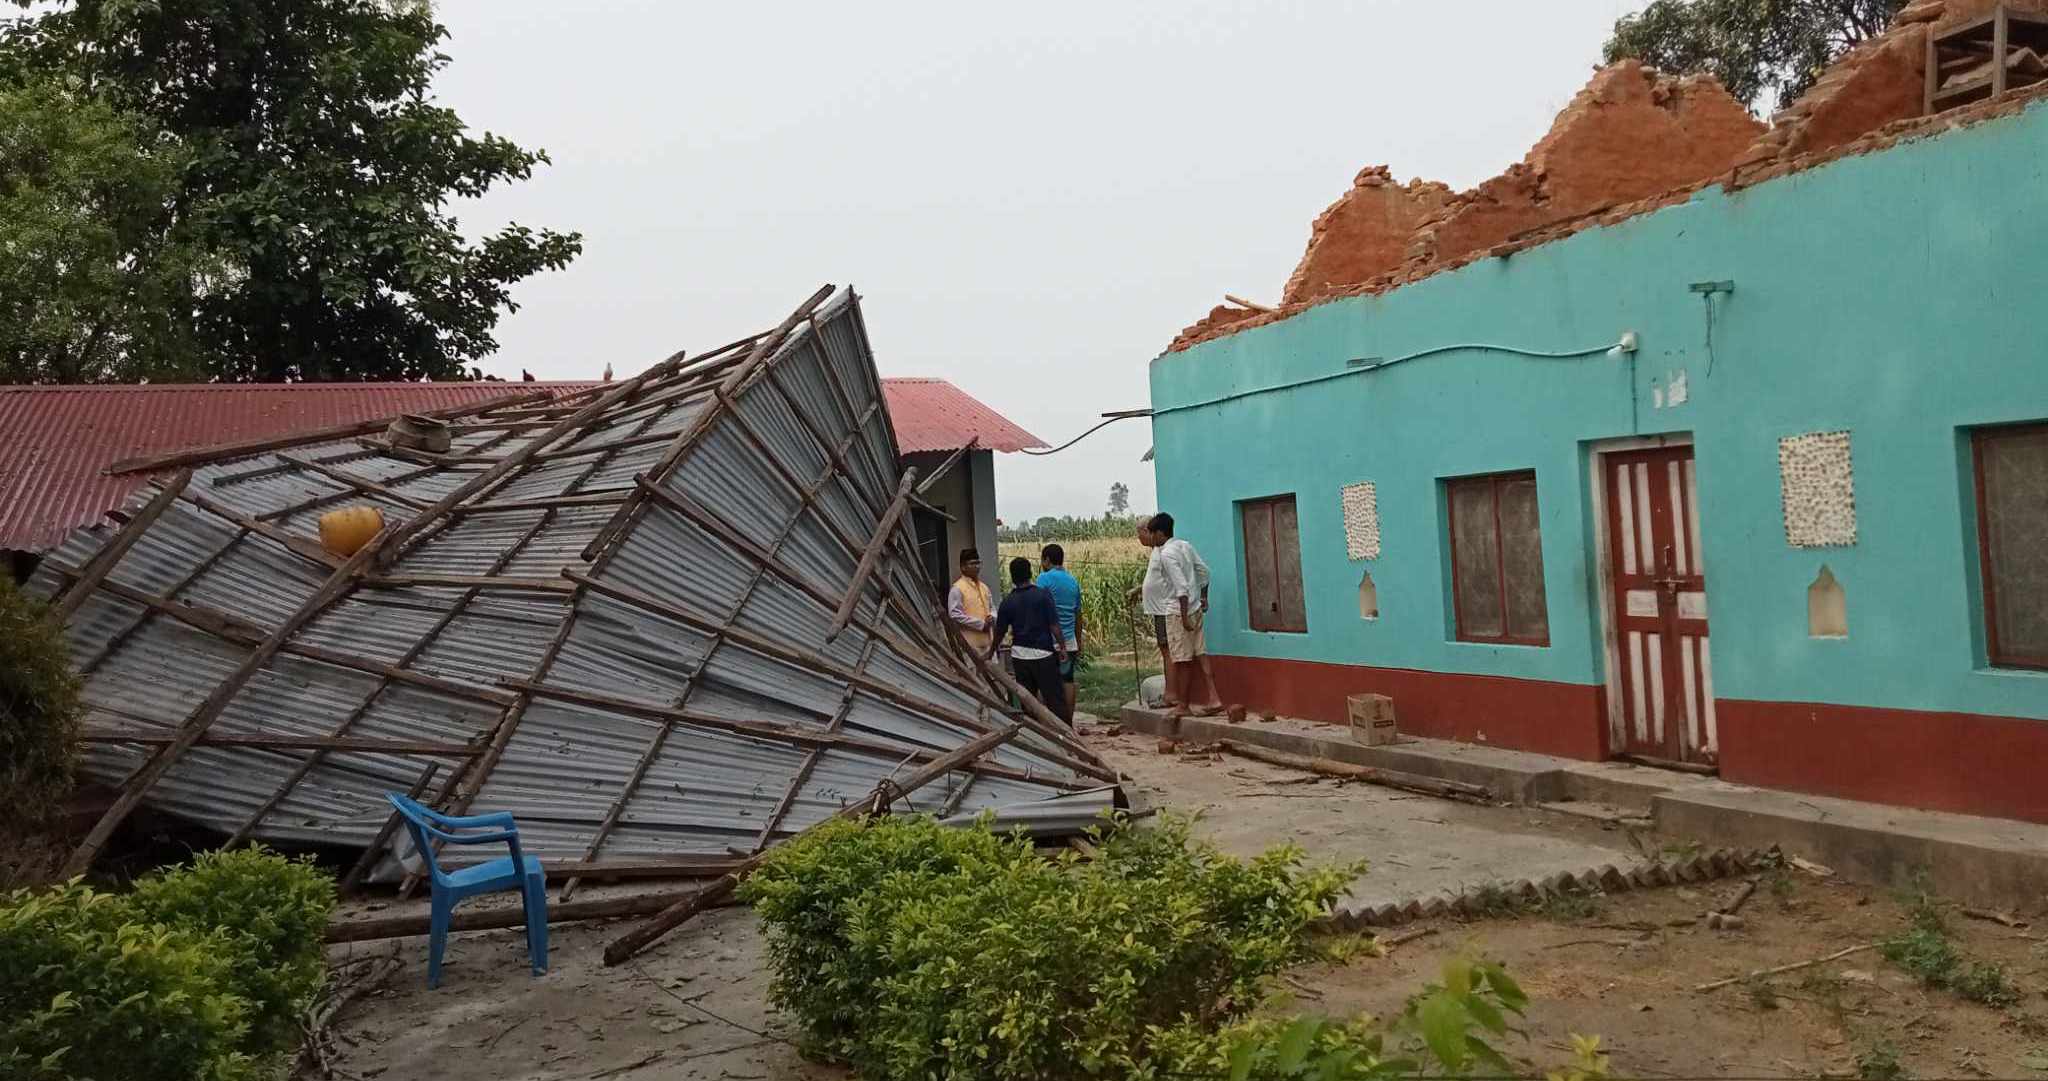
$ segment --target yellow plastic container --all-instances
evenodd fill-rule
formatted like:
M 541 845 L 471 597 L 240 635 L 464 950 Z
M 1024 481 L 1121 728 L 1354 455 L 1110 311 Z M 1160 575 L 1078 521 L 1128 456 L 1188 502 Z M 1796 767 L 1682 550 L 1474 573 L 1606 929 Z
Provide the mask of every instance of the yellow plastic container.
M 329 512 L 321 516 L 318 523 L 322 546 L 331 553 L 344 558 L 353 555 L 381 531 L 384 526 L 384 517 L 378 508 L 366 505 L 357 505 Z

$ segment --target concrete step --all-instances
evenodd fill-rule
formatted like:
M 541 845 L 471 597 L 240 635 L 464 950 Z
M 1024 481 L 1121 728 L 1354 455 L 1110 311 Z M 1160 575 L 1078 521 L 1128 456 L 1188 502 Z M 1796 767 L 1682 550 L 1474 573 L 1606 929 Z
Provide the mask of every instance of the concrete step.
M 1695 839 L 1710 845 L 1780 845 L 1785 852 L 1823 864 L 1849 880 L 1878 886 L 1899 886 L 1924 870 L 1934 891 L 1942 897 L 1985 906 L 2039 913 L 2048 901 L 2048 825 L 1902 808 L 1711 781 L 1661 794 L 1652 803 L 1659 834 Z
M 1759 849 L 1777 845 L 1785 852 L 1829 866 L 1849 880 L 1883 887 L 1897 884 L 1924 870 L 1941 896 L 1970 903 L 2033 912 L 2048 910 L 2048 825 L 1910 809 L 1731 784 L 1715 778 L 1618 762 L 1588 762 L 1439 740 L 1409 739 L 1390 745 L 1365 747 L 1350 740 L 1348 727 L 1287 719 L 1233 725 L 1222 719 L 1189 718 L 1176 722 L 1158 710 L 1124 709 L 1123 722 L 1132 729 L 1199 742 L 1233 739 L 1284 751 L 1485 786 L 1499 798 L 1564 813 L 1634 824 L 1648 814 L 1658 835 L 1716 846 Z
M 1563 800 L 1539 802 L 1535 806 L 1544 810 L 1609 824 L 1622 825 L 1640 829 L 1651 829 L 1655 824 L 1647 810 L 1596 801 Z

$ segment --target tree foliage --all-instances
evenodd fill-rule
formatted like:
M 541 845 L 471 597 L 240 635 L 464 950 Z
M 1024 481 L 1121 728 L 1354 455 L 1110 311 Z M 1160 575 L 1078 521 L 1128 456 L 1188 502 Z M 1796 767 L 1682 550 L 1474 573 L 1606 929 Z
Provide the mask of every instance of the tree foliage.
M 44 823 L 71 793 L 76 759 L 80 706 L 79 688 L 60 632 L 46 617 L 46 606 L 20 592 L 6 576 L 0 576 L 0 791 L 7 795 L 0 803 L 0 835 L 20 835 Z
M 210 274 L 222 268 L 199 247 L 191 223 L 175 223 L 169 210 L 190 155 L 143 118 L 89 98 L 57 80 L 39 79 L 0 86 L 0 381 L 30 383 L 122 381 L 185 374 L 196 352 L 191 315 Z
M 1113 482 L 1109 489 L 1108 502 L 1108 514 L 1115 516 L 1122 516 L 1128 512 L 1129 504 L 1129 489 L 1127 485 L 1120 482 Z
M 70 0 L 51 12 L 15 19 L 0 29 L 0 86 L 29 95 L 19 109 L 62 91 L 72 116 L 36 142 L 48 150 L 31 205 L 70 227 L 44 245 L 63 244 L 57 265 L 92 288 L 82 311 L 104 311 L 146 285 L 162 290 L 160 327 L 125 326 L 119 349 L 97 340 L 86 356 L 117 354 L 95 367 L 53 362 L 50 348 L 13 378 L 125 378 L 203 364 L 207 376 L 229 380 L 461 378 L 466 363 L 495 351 L 494 327 L 503 313 L 517 310 L 508 287 L 538 272 L 563 267 L 581 250 L 581 236 L 515 224 L 471 242 L 447 204 L 529 176 L 547 156 L 490 133 L 472 137 L 456 113 L 432 101 L 432 79 L 450 60 L 438 47 L 448 35 L 425 4 L 348 0 Z M 112 187 L 138 220 L 114 236 L 92 236 L 72 219 L 92 215 L 90 195 Z M 51 342 L 93 340 L 91 320 L 43 334 Z M 151 244 L 192 255 L 163 265 Z M 24 258 L 0 239 L 0 261 Z M 191 285 L 182 295 L 160 279 Z
M 1661 70 L 1678 74 L 1711 74 L 1733 95 L 1758 112 L 1788 104 L 1810 88 L 1830 62 L 1854 45 L 1885 30 L 1905 0 L 1655 0 L 1641 12 L 1620 17 L 1603 51 L 1606 63 L 1633 57 Z

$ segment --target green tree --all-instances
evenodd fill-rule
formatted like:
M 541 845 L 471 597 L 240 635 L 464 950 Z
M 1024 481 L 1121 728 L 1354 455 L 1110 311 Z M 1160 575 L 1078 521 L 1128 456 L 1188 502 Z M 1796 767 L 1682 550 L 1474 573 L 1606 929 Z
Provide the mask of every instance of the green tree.
M 581 236 L 514 224 L 472 243 L 447 203 L 480 195 L 497 183 L 527 179 L 546 156 L 489 133 L 473 137 L 455 113 L 431 100 L 432 77 L 450 61 L 438 48 L 447 35 L 426 4 L 352 0 L 69 0 L 51 12 L 15 19 L 0 30 L 0 74 L 14 83 L 57 82 L 110 109 L 140 117 L 188 156 L 168 205 L 167 235 L 188 236 L 226 269 L 196 293 L 189 320 L 179 308 L 168 354 L 185 334 L 210 376 L 227 380 L 461 378 L 467 362 L 495 351 L 494 329 L 502 314 L 517 310 L 508 287 L 540 271 L 565 266 L 581 251 Z
M 1757 112 L 1789 104 L 1812 86 L 1826 66 L 1850 47 L 1886 29 L 1906 0 L 1655 0 L 1641 12 L 1620 17 L 1603 51 L 1607 63 L 1631 57 L 1670 73 L 1714 75 L 1731 94 Z
M 1118 516 L 1127 513 L 1129 505 L 1129 491 L 1128 486 L 1121 482 L 1113 482 L 1110 487 L 1108 499 L 1108 510 L 1111 515 Z
M 200 248 L 189 227 L 174 224 L 171 207 L 190 157 L 141 117 L 119 111 L 54 81 L 0 85 L 0 382 L 29 383 L 121 381 L 189 374 L 195 352 L 192 326 L 200 293 L 223 268 Z

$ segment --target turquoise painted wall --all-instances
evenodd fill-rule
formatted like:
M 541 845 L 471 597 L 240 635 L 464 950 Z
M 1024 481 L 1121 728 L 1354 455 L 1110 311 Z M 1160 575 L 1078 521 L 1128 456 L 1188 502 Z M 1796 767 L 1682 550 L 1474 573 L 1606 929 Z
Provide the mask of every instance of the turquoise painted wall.
M 1731 194 L 1712 188 L 1682 205 L 1435 276 L 1381 296 L 1343 300 L 1151 362 L 1159 498 L 1215 569 L 1213 653 L 1590 683 L 1603 683 L 1588 466 L 1590 443 L 1637 434 L 1689 432 L 1695 440 L 1717 696 L 2048 718 L 2048 675 L 1985 668 L 1963 428 L 2048 416 L 2048 106 L 1827 165 Z M 1551 645 L 1543 648 L 1459 643 L 1451 635 L 1439 481 L 1449 476 L 1533 468 L 1538 476 Z M 1776 446 L 1783 435 L 1850 429 L 1859 538 L 1852 548 L 1792 549 L 1784 539 Z M 1248 630 L 1235 501 L 1285 493 L 1297 495 L 1309 634 L 1268 634 Z M 1464 350 L 1305 386 L 1177 411 L 1170 407 L 1342 372 L 1351 357 L 1389 357 L 1466 341 L 1557 351 L 1612 343 L 1627 329 L 1640 335 L 1637 358 L 1533 359 Z M 1381 558 L 1352 562 L 1345 549 L 1339 487 L 1375 481 L 1383 534 Z M 1850 635 L 1843 641 L 1807 637 L 1805 590 L 1825 562 L 1846 589 Z M 1709 361 L 1704 304 L 1688 283 L 1732 278 L 1735 293 L 1717 298 Z M 1356 585 L 1368 567 L 1378 588 L 1380 619 L 1359 618 Z M 1682 406 L 1658 408 L 1657 394 L 1682 370 L 1690 393 Z

